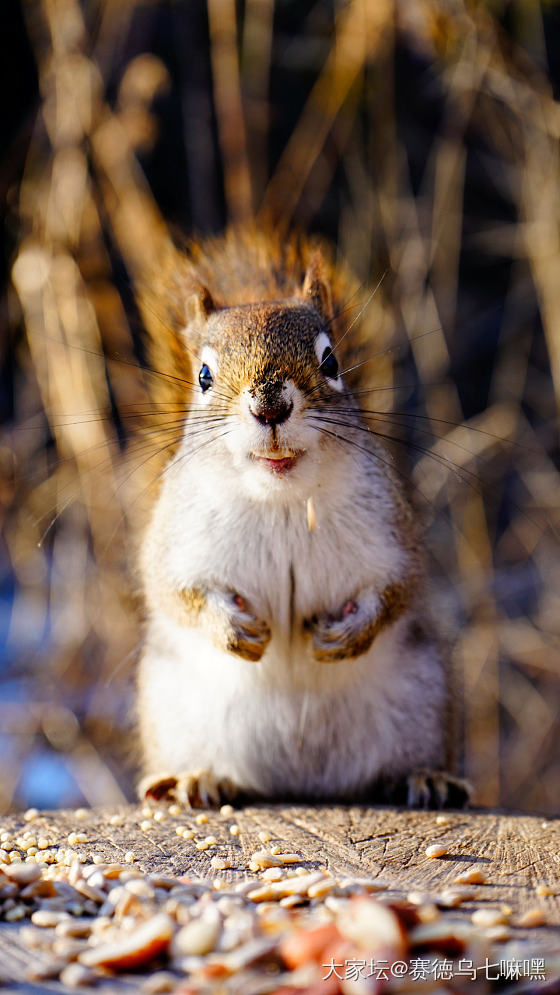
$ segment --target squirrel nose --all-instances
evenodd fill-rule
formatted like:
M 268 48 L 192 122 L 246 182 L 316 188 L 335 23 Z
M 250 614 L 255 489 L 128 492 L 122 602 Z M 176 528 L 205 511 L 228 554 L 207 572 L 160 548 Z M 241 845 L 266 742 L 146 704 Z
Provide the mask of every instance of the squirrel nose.
M 287 402 L 280 398 L 271 403 L 257 397 L 251 397 L 249 404 L 249 408 L 253 416 L 262 424 L 272 427 L 279 425 L 286 421 L 289 417 L 293 408 L 293 401 Z

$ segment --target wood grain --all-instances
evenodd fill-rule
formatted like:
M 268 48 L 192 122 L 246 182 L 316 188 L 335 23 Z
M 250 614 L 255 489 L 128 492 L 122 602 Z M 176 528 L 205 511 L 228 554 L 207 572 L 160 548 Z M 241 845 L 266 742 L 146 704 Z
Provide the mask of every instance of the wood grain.
M 548 926 L 516 933 L 534 938 L 535 949 L 560 953 L 560 820 L 492 812 L 449 812 L 445 825 L 438 821 L 438 814 L 382 807 L 334 806 L 258 805 L 235 811 L 232 817 L 209 811 L 205 824 L 196 823 L 197 812 L 185 811 L 173 817 L 165 806 L 156 806 L 164 815 L 163 821 L 150 820 L 150 829 L 139 828 L 146 816 L 139 807 L 130 806 L 110 811 L 92 811 L 79 820 L 73 812 L 41 813 L 31 827 L 66 847 L 68 834 L 74 831 L 87 835 L 87 842 L 73 847 L 89 859 L 97 855 L 105 860 L 122 862 L 129 851 L 135 853 L 135 866 L 145 871 L 194 877 L 221 877 L 232 883 L 254 876 L 247 868 L 252 854 L 263 847 L 259 832 L 270 833 L 270 845 L 277 843 L 301 855 L 301 865 L 310 868 L 323 868 L 335 875 L 372 877 L 387 883 L 389 895 L 402 898 L 413 890 L 434 893 L 453 883 L 458 874 L 475 865 L 482 868 L 488 883 L 477 887 L 477 900 L 460 908 L 461 916 L 470 917 L 474 908 L 505 903 L 514 908 L 513 922 L 529 909 L 540 907 L 545 913 Z M 34 993 L 70 991 L 58 983 L 24 981 L 31 954 L 18 940 L 20 926 L 4 924 L 0 928 L 0 977 L 4 982 L 3 991 Z M 98 989 L 104 993 L 140 990 L 137 981 L 105 981 Z M 233 867 L 218 873 L 210 865 L 212 855 L 228 856 Z M 425 855 L 426 846 L 438 842 L 448 848 L 445 856 L 432 860 Z M 1 828 L 11 831 L 29 827 L 19 816 L 2 819 Z M 196 848 L 196 840 L 215 835 L 219 845 L 203 851 Z M 195 840 L 184 839 L 176 834 L 177 825 L 193 827 Z M 541 897 L 536 890 L 539 883 L 547 884 L 556 894 Z M 229 833 L 232 823 L 239 825 L 239 836 Z

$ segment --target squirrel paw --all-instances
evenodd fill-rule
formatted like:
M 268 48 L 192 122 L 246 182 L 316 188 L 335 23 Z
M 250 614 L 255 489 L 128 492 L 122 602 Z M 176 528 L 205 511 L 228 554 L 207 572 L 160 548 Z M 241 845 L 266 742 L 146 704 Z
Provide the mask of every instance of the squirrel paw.
M 256 617 L 250 610 L 245 599 L 238 594 L 228 594 L 221 597 L 222 605 L 226 612 L 225 643 L 228 651 L 245 659 L 256 662 L 261 658 L 268 644 L 271 635 L 269 626 L 266 622 Z
M 224 803 L 233 801 L 239 792 L 236 786 L 228 778 L 218 779 L 209 771 L 204 770 L 196 772 L 186 772 L 175 775 L 162 774 L 158 775 L 149 775 L 141 780 L 138 791 L 141 798 L 150 798 L 157 801 L 168 800 L 178 801 L 191 807 L 217 808 Z
M 427 808 L 463 808 L 468 804 L 472 793 L 472 787 L 469 782 L 444 771 L 424 769 L 414 770 L 406 779 L 407 797 L 406 803 L 408 807 Z
M 328 615 L 310 621 L 305 627 L 312 631 L 312 647 L 314 659 L 324 664 L 357 657 L 369 649 L 377 632 L 376 617 L 356 602 L 349 600 L 345 604 L 339 617 Z

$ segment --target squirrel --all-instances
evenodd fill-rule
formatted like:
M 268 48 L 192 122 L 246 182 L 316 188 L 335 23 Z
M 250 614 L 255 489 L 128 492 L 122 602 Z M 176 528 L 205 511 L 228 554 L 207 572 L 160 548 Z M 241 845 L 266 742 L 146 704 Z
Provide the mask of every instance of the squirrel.
M 140 553 L 140 570 L 147 612 L 145 644 L 139 667 L 137 705 L 143 764 L 140 793 L 208 806 L 239 798 L 359 801 L 401 801 L 410 805 L 457 805 L 467 801 L 468 784 L 446 771 L 450 700 L 445 655 L 427 617 L 424 558 L 415 517 L 387 451 L 369 429 L 360 411 L 359 321 L 348 322 L 346 307 L 357 287 L 343 266 L 332 263 L 326 245 L 263 231 L 229 232 L 224 236 L 192 244 L 154 293 L 166 301 L 167 312 L 152 335 L 154 356 L 176 372 L 168 381 L 184 414 L 180 440 L 166 466 Z

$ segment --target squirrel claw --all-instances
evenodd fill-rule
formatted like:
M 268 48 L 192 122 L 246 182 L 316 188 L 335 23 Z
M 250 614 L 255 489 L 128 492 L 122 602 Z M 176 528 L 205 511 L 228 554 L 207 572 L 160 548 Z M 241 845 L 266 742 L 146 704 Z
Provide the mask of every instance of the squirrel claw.
M 217 808 L 225 802 L 232 802 L 238 793 L 236 786 L 228 778 L 218 779 L 209 771 L 204 770 L 196 772 L 185 772 L 175 775 L 162 774 L 158 775 L 149 775 L 141 780 L 138 791 L 141 798 L 149 798 L 159 801 L 165 801 L 175 800 L 191 807 Z
M 419 769 L 414 771 L 406 778 L 407 794 L 407 806 L 421 808 L 463 808 L 468 804 L 472 793 L 472 788 L 468 781 L 457 777 L 447 772 L 438 770 Z
M 174 798 L 174 791 L 177 784 L 177 777 L 167 773 L 158 773 L 144 776 L 140 781 L 137 788 L 138 797 L 142 800 L 147 799 L 158 801 Z
M 204 770 L 193 773 L 187 773 L 179 775 L 176 791 L 177 800 L 192 807 L 204 807 L 209 808 L 218 807 L 225 802 L 232 802 L 238 793 L 234 784 L 228 778 L 218 779 L 209 771 Z

